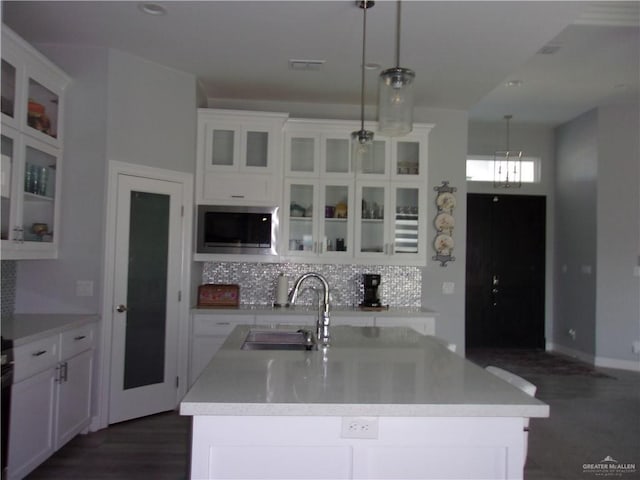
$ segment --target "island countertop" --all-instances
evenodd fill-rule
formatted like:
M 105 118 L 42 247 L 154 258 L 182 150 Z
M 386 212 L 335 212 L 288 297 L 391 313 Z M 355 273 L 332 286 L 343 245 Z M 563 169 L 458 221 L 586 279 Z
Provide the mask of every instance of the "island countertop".
M 332 341 L 330 348 L 311 351 L 240 350 L 242 343 L 250 329 L 262 329 L 256 326 L 242 325 L 236 327 L 182 401 L 180 407 L 181 415 L 284 416 L 353 416 L 409 417 L 548 417 L 549 407 L 452 352 L 432 337 L 418 334 L 410 328 L 396 327 L 385 328 L 337 326 L 331 328 Z

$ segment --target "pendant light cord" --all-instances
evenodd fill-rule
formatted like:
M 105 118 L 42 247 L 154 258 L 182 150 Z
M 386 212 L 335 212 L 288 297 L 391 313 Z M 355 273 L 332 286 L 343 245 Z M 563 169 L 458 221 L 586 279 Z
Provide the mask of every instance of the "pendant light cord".
M 401 34 L 400 36 L 401 28 L 401 1 L 399 0 L 397 2 L 397 8 L 396 31 L 396 68 L 400 68 L 400 40 Z
M 365 0 L 363 7 L 364 12 L 363 27 L 363 46 L 362 51 L 361 74 L 361 130 L 364 131 L 364 101 L 365 79 L 365 69 L 366 47 L 366 25 L 367 11 L 369 7 L 368 2 Z
M 506 151 L 509 151 L 510 141 L 510 121 L 512 117 L 512 115 L 505 115 L 504 117 L 506 121 Z

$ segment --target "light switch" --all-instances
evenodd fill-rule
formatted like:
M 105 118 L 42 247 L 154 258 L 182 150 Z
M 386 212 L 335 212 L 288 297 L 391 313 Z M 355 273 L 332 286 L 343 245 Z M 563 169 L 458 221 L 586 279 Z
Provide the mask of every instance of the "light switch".
M 453 282 L 443 282 L 442 287 L 442 293 L 445 295 L 450 295 L 454 294 L 455 290 L 455 283 Z
M 92 297 L 94 293 L 94 282 L 90 280 L 78 280 L 76 283 L 76 296 L 81 297 Z

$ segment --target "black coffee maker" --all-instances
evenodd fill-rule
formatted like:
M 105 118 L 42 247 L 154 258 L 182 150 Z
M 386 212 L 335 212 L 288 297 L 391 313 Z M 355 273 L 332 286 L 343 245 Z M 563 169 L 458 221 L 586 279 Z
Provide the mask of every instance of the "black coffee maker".
M 364 298 L 363 302 L 361 303 L 361 307 L 382 307 L 379 297 L 378 289 L 379 289 L 381 278 L 381 274 L 363 274 Z

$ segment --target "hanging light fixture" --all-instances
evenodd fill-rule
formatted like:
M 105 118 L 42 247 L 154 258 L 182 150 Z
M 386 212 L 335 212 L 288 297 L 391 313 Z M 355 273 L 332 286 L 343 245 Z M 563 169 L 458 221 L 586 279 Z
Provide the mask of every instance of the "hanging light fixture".
M 523 152 L 510 149 L 510 120 L 514 117 L 511 115 L 505 115 L 504 117 L 506 124 L 506 149 L 496 151 L 494 155 L 494 187 L 511 188 L 521 188 L 521 163 Z
M 363 10 L 363 39 L 361 67 L 361 126 L 360 130 L 351 133 L 352 157 L 356 171 L 362 171 L 363 163 L 370 154 L 373 144 L 374 132 L 364 129 L 364 102 L 365 80 L 366 37 L 366 18 L 367 10 L 374 6 L 375 2 L 371 0 L 356 1 L 356 5 Z
M 396 48 L 396 66 L 382 71 L 379 78 L 379 89 L 378 126 L 381 133 L 391 136 L 400 136 L 405 135 L 412 131 L 413 121 L 413 81 L 416 73 L 410 69 L 400 67 L 401 6 L 401 0 L 397 0 Z

